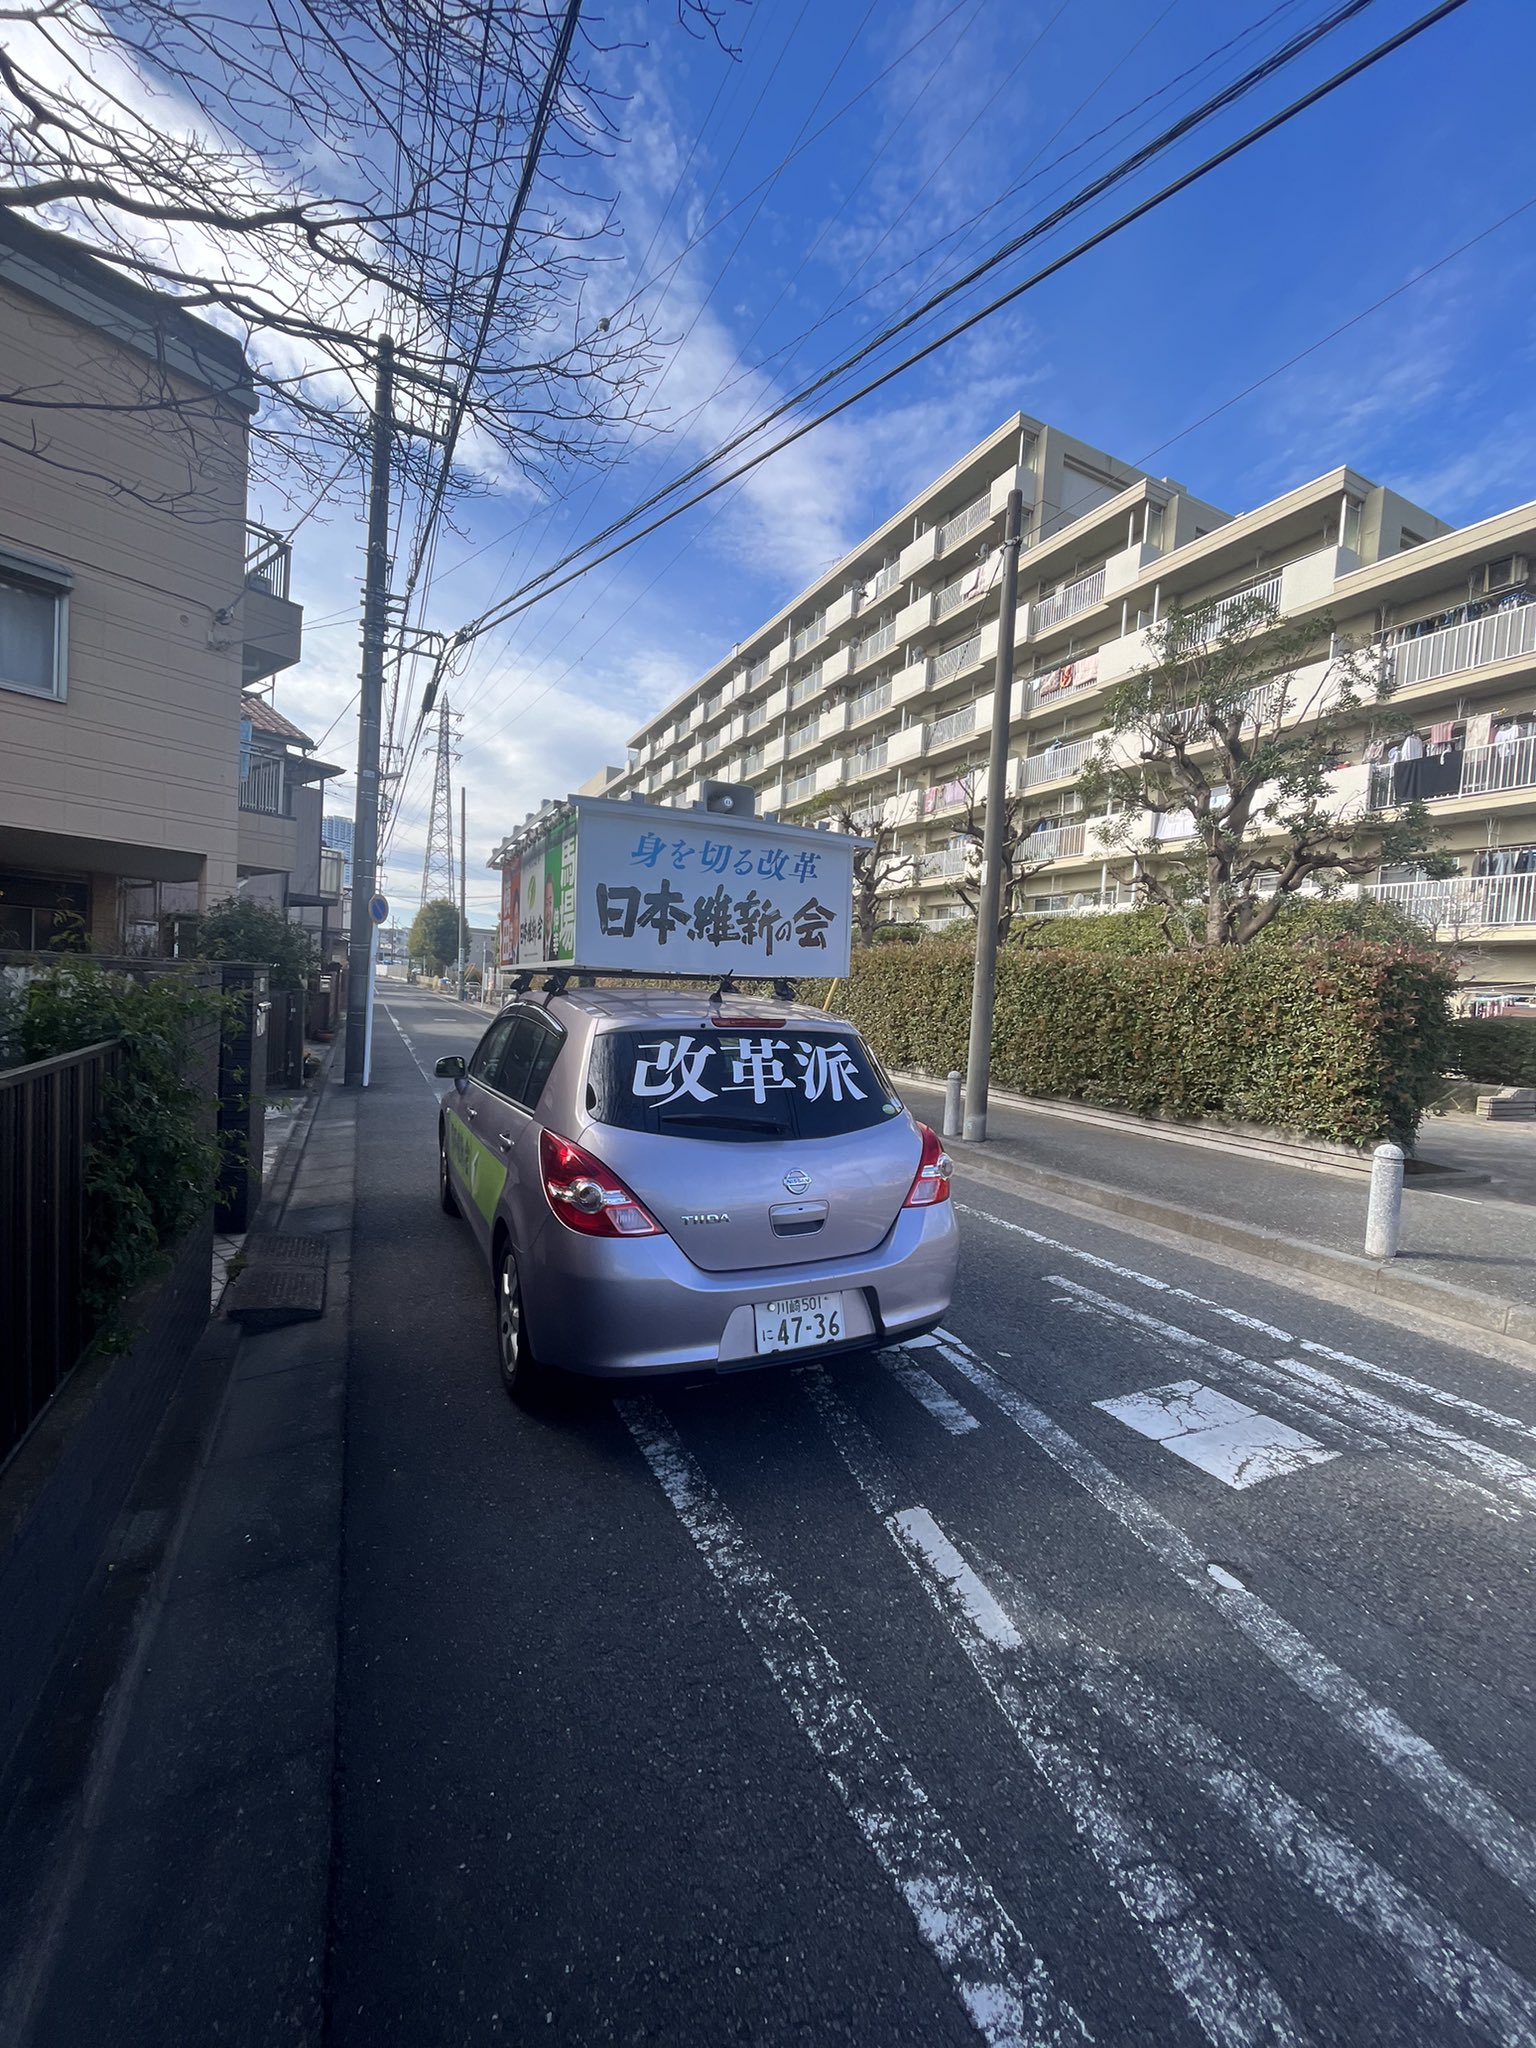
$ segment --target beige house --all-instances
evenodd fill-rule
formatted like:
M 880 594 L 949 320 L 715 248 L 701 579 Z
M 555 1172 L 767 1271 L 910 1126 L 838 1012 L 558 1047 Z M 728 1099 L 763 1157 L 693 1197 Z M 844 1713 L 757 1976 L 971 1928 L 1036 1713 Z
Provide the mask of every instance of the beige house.
M 1132 904 L 1131 861 L 1105 843 L 1073 787 L 1102 730 L 1104 693 L 1148 657 L 1147 629 L 1172 607 L 1213 607 L 1256 593 L 1289 618 L 1331 616 L 1340 635 L 1392 665 L 1400 707 L 1417 725 L 1403 761 L 1360 757 L 1336 777 L 1340 807 L 1370 813 L 1422 796 L 1460 867 L 1449 882 L 1382 871 L 1359 892 L 1397 902 L 1459 947 L 1468 983 L 1491 997 L 1536 989 L 1536 504 L 1457 529 L 1344 466 L 1236 518 L 1195 498 L 1179 483 L 1142 474 L 1038 421 L 1017 414 L 776 614 L 634 735 L 626 764 L 593 777 L 586 789 L 687 804 L 709 779 L 752 783 L 761 809 L 809 822 L 843 808 L 890 823 L 915 862 L 890 902 L 890 916 L 939 929 L 964 913 L 957 886 L 974 866 L 974 849 L 957 827 L 974 794 L 983 794 L 1001 613 L 996 566 L 1008 491 L 1024 493 L 1023 546 L 1012 635 L 1016 661 L 1007 795 L 1020 798 L 1033 836 L 1032 908 L 1039 914 L 1094 914 Z
M 255 401 L 244 353 L 235 341 L 48 233 L 10 219 L 0 227 L 0 746 L 0 946 L 46 947 L 68 918 L 82 918 L 96 951 L 161 950 L 171 916 L 234 894 L 241 876 L 274 858 L 279 848 L 248 846 L 241 803 L 242 693 L 299 659 L 302 610 L 289 599 L 287 543 L 246 523 L 247 435 Z

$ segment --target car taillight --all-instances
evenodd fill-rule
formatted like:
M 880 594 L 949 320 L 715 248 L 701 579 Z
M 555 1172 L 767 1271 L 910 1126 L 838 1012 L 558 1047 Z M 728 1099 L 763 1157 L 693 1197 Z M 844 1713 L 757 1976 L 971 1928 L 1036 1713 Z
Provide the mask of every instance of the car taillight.
M 922 1144 L 920 1163 L 903 1207 L 929 1206 L 949 1199 L 953 1161 L 944 1151 L 937 1135 L 926 1125 L 918 1123 Z
M 615 1174 L 584 1149 L 546 1130 L 540 1132 L 540 1161 L 545 1192 L 555 1216 L 567 1229 L 598 1236 L 629 1236 L 662 1234 L 662 1228 Z

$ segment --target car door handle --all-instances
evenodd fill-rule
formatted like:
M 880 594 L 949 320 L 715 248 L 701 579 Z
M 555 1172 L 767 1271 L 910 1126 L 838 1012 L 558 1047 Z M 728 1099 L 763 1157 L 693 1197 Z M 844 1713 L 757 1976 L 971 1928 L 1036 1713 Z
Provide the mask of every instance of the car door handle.
M 469 1105 L 465 1107 L 464 1113 L 466 1120 L 471 1121 L 475 1120 L 478 1115 L 478 1109 L 473 1105 Z
M 515 1142 L 514 1134 L 504 1131 L 498 1136 L 497 1143 L 499 1148 L 504 1152 L 510 1152 Z

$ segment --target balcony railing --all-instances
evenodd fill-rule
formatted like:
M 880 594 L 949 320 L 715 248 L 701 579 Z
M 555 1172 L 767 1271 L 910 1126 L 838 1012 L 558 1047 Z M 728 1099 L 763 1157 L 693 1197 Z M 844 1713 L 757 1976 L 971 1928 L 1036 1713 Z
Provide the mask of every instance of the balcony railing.
M 980 634 L 975 634 L 961 645 L 950 649 L 933 659 L 931 680 L 935 684 L 941 684 L 980 660 Z
M 824 616 L 819 615 L 793 635 L 791 644 L 792 658 L 799 658 L 825 638 L 826 630 Z
M 816 743 L 819 730 L 819 720 L 812 720 L 808 725 L 797 731 L 791 732 L 788 737 L 786 751 L 791 756 L 804 752 Z
M 759 704 L 749 709 L 744 716 L 744 731 L 750 733 L 762 727 L 767 721 L 768 714 L 766 704 Z
M 1053 702 L 1097 686 L 1098 680 L 1098 656 L 1094 653 L 1036 675 L 1028 686 L 1031 703 L 1035 705 L 1048 701 Z
M 976 708 L 973 704 L 945 716 L 934 722 L 929 735 L 929 751 L 936 747 L 974 732 L 976 723 Z
M 789 686 L 787 701 L 789 709 L 794 709 L 808 701 L 819 692 L 822 686 L 822 671 L 819 665 L 810 674 Z
M 817 778 L 815 770 L 810 770 L 787 781 L 784 786 L 782 801 L 787 805 L 802 801 L 814 794 Z
M 769 672 L 769 657 L 765 655 L 749 666 L 746 678 L 748 687 L 753 687 L 765 680 Z
M 765 767 L 766 749 L 761 746 L 748 750 L 741 759 L 740 772 L 743 777 L 749 777 L 762 771 Z
M 947 617 L 969 598 L 981 594 L 985 579 L 975 568 L 953 579 L 935 594 L 934 617 L 935 624 Z
M 1028 789 L 1062 777 L 1075 774 L 1087 758 L 1094 744 L 1091 738 L 1059 744 L 1026 758 L 1023 764 L 1023 788 Z
M 253 756 L 240 778 L 239 809 L 273 816 L 291 816 L 283 760 L 274 756 Z
M 1105 571 L 1102 567 L 1064 588 L 1051 598 L 1035 605 L 1033 616 L 1033 631 L 1038 632 L 1047 630 L 1067 619 L 1093 607 L 1104 599 Z
M 889 707 L 892 700 L 892 687 L 889 682 L 885 682 L 853 699 L 849 709 L 849 724 L 856 723 Z
M 1085 828 L 1083 822 L 1049 829 L 1028 835 L 1022 844 L 1021 853 L 1025 859 L 1033 861 L 1079 856 L 1084 852 Z
M 847 769 L 849 780 L 876 773 L 884 769 L 887 763 L 888 741 L 882 740 L 849 755 Z
M 950 878 L 964 875 L 971 862 L 971 851 L 966 848 L 955 848 L 921 856 L 921 879 Z
M 874 578 L 869 588 L 868 601 L 873 602 L 877 601 L 895 589 L 900 582 L 899 564 L 894 560 L 883 565 Z
M 1362 885 L 1361 895 L 1394 905 L 1431 930 L 1484 930 L 1536 924 L 1536 871 L 1478 877 L 1458 876 L 1441 879 Z
M 941 552 L 967 537 L 989 523 L 991 516 L 990 490 L 980 496 L 939 527 L 939 547 Z
M 291 566 L 291 544 L 282 534 L 258 525 L 247 523 L 246 530 L 244 573 L 247 586 L 284 600 L 288 600 Z
M 1396 688 L 1405 688 L 1494 663 L 1536 653 L 1536 602 L 1526 602 L 1437 630 L 1383 645 L 1384 659 L 1390 663 Z
M 1282 579 L 1280 571 L 1256 580 L 1210 605 L 1195 608 L 1201 637 L 1208 640 L 1220 634 L 1240 608 L 1260 603 L 1274 610 L 1279 609 Z
M 875 631 L 856 643 L 854 651 L 854 661 L 857 666 L 889 650 L 895 644 L 895 629 L 893 620 L 886 620 Z
M 1500 791 L 1536 787 L 1536 736 L 1439 756 L 1426 755 L 1415 761 L 1373 764 L 1370 771 L 1367 802 L 1369 810 L 1385 810 L 1416 799 L 1431 802 L 1491 794 Z

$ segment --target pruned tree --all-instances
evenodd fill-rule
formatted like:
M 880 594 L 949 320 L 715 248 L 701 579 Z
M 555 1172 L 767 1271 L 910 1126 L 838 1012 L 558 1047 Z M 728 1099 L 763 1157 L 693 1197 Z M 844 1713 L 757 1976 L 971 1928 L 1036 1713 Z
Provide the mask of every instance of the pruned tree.
M 1106 815 L 1097 830 L 1106 850 L 1127 858 L 1140 899 L 1158 907 L 1170 942 L 1180 945 L 1244 944 L 1263 930 L 1304 883 L 1328 892 L 1385 864 L 1418 863 L 1432 876 L 1455 871 L 1439 849 L 1425 805 L 1413 802 L 1389 815 L 1369 811 L 1363 797 L 1343 802 L 1335 776 L 1360 754 L 1367 737 L 1390 738 L 1391 667 L 1338 643 L 1329 619 L 1286 621 L 1263 599 L 1248 598 L 1220 609 L 1174 610 L 1148 633 L 1154 659 L 1108 693 L 1104 707 L 1107 735 L 1076 783 L 1086 812 Z
M 998 943 L 1006 943 L 1016 921 L 1026 910 L 1027 881 L 1047 863 L 1045 857 L 1030 852 L 1031 825 L 1026 817 L 1025 799 L 1020 795 L 1003 797 L 1002 886 L 999 902 Z M 955 830 L 966 842 L 967 865 L 956 883 L 956 891 L 973 921 L 979 922 L 987 800 L 984 776 L 973 774 L 963 778 L 964 807 Z
M 468 927 L 461 918 L 457 904 L 450 898 L 430 899 L 419 908 L 410 930 L 407 949 L 412 960 L 421 959 L 428 974 L 439 974 L 457 961 L 463 948 L 467 947 Z
M 406 442 L 400 453 L 457 493 L 515 475 L 540 481 L 569 459 L 601 457 L 616 426 L 634 419 L 655 350 L 644 319 L 621 285 L 596 282 L 618 253 L 619 219 L 601 167 L 622 141 L 607 49 L 579 23 L 579 0 L 549 9 L 478 0 L 275 0 L 259 8 L 165 0 L 15 0 L 0 48 L 0 212 L 58 231 L 121 274 L 240 337 L 251 359 L 260 401 L 251 452 L 259 470 L 282 487 L 321 485 L 360 450 L 377 332 L 396 338 L 401 411 L 441 438 Z M 190 478 L 207 455 L 219 397 L 195 394 L 152 362 L 125 388 L 120 353 L 104 351 L 100 391 L 26 382 L 0 370 L 0 434 L 47 462 L 49 409 L 130 411 L 183 438 Z M 683 27 L 719 38 L 723 11 L 709 0 L 671 0 Z
M 870 845 L 854 854 L 853 877 L 852 931 L 858 944 L 871 945 L 875 930 L 887 915 L 889 895 L 911 886 L 918 876 L 917 858 L 900 847 L 897 826 L 886 819 L 883 805 L 867 811 L 857 810 L 845 803 L 831 813 L 833 828 L 839 832 L 871 841 Z

